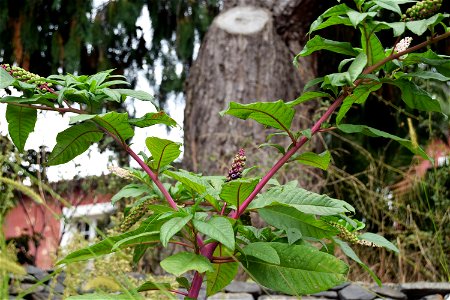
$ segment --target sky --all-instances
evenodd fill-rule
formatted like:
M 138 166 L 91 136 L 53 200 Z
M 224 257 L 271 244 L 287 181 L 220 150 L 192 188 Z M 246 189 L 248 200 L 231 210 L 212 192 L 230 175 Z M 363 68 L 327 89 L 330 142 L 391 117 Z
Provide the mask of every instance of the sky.
M 99 175 L 109 173 L 107 167 L 115 164 L 108 159 L 115 154 L 110 151 L 99 153 L 97 145 L 93 145 L 84 153 L 76 158 L 72 161 L 62 165 L 52 166 L 47 169 L 47 174 L 50 181 L 57 181 L 63 179 L 71 179 L 75 176 Z M 183 133 L 182 129 L 184 106 L 184 99 L 172 97 L 167 103 L 166 112 L 180 125 L 168 132 L 165 126 L 158 125 L 147 128 L 135 128 L 135 135 L 131 141 L 132 145 L 131 147 L 137 154 L 141 151 L 150 152 L 146 150 L 145 141 L 146 137 L 153 136 L 169 139 L 176 142 L 183 142 Z M 56 137 L 58 133 L 69 127 L 69 118 L 74 114 L 66 114 L 63 116 L 55 112 L 48 111 L 39 113 L 34 132 L 31 133 L 24 148 L 39 150 L 40 145 L 46 145 L 51 151 L 56 143 Z M 155 108 L 150 102 L 137 100 L 133 104 L 133 100 L 129 98 L 125 102 L 129 111 L 136 111 L 135 117 L 140 117 L 149 112 L 156 112 Z M 141 17 L 137 20 L 137 25 L 143 28 L 144 37 L 149 44 L 151 41 L 151 24 L 149 23 L 148 10 L 145 5 Z M 150 86 L 148 81 L 145 77 L 145 70 L 141 70 L 137 81 L 136 90 L 142 90 L 154 95 L 154 89 Z M 6 104 L 0 104 L 0 134 L 6 135 L 8 126 L 5 116 L 6 108 Z M 155 69 L 156 82 L 160 82 L 161 74 L 161 69 Z M 104 0 L 94 0 L 94 6 L 97 7 L 104 3 Z M 131 167 L 138 167 L 137 163 L 132 160 Z M 0 90 L 0 97 L 6 94 L 4 91 Z

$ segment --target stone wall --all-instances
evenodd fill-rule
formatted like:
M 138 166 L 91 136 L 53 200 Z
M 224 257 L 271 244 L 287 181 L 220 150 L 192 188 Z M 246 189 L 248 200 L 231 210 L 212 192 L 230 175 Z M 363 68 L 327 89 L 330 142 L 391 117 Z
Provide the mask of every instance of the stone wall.
M 399 284 L 386 283 L 381 287 L 365 283 L 347 283 L 333 288 L 327 291 L 302 297 L 301 300 L 383 300 L 450 300 L 450 283 L 446 282 L 416 282 Z M 10 299 L 17 299 L 17 295 L 27 289 L 30 291 L 23 299 L 40 300 L 48 299 L 55 300 L 60 300 L 64 291 L 64 281 L 67 280 L 63 272 L 59 274 L 54 279 L 48 272 L 32 266 L 26 266 L 28 274 L 21 278 L 20 282 L 11 281 L 10 294 Z M 293 300 L 299 298 L 292 296 L 280 295 L 261 287 L 255 283 L 249 282 L 242 282 L 234 281 L 221 292 L 206 299 L 212 300 L 225 300 L 229 299 L 242 300 Z M 202 288 L 199 299 L 205 299 L 206 292 Z

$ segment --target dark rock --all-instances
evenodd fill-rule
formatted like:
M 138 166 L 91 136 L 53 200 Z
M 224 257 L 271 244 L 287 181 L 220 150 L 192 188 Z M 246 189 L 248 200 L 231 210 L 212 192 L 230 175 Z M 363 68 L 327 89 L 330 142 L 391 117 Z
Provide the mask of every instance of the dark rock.
M 414 283 L 405 283 L 400 285 L 400 290 L 408 296 L 408 298 L 414 299 L 418 299 L 425 296 L 435 294 L 440 294 L 442 295 L 450 293 L 450 283 L 446 282 L 416 282 Z
M 421 298 L 420 300 L 444 300 L 444 297 L 440 294 L 435 294 L 431 295 L 427 295 L 427 296 Z
M 31 265 L 27 265 L 26 268 L 26 272 L 31 275 L 37 278 L 38 281 L 40 281 L 44 278 L 50 274 L 41 269 Z
M 254 294 L 258 295 L 261 294 L 261 287 L 257 284 L 253 282 L 232 281 L 229 285 L 225 287 L 224 291 L 231 293 L 245 293 Z
M 355 284 L 350 284 L 350 285 L 344 288 L 338 292 L 339 296 L 339 299 L 344 300 L 372 300 L 376 298 L 376 296 L 374 293 L 367 289 Z
M 247 293 L 224 293 L 220 292 L 222 293 L 218 293 L 207 298 L 209 300 L 232 300 L 230 299 L 237 300 L 254 300 L 253 296 L 251 294 Z
M 318 297 L 322 297 L 330 299 L 337 299 L 338 297 L 338 292 L 336 291 L 326 291 L 322 292 L 316 293 L 310 296 Z
M 338 291 L 350 285 L 350 282 L 346 282 L 346 283 L 341 284 L 330 289 L 328 290 L 334 291 Z
M 27 274 L 21 278 L 20 282 L 25 283 L 33 283 L 33 284 L 37 282 L 37 281 L 36 277 L 33 276 L 29 274 Z
M 403 293 L 399 291 L 389 287 L 384 286 L 382 287 L 375 286 L 370 289 L 377 294 L 384 297 L 388 297 L 393 299 L 406 300 L 407 298 L 407 296 Z
M 298 298 L 293 296 L 279 295 L 262 295 L 257 298 L 257 300 L 297 300 Z M 302 300 L 306 299 L 303 297 L 302 297 Z M 317 300 L 317 298 L 314 299 Z

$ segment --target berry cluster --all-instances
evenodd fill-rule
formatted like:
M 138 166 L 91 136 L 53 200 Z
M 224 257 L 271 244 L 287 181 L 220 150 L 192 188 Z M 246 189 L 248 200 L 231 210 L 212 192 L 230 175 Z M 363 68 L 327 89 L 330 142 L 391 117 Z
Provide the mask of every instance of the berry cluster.
M 229 170 L 226 180 L 227 182 L 241 177 L 242 175 L 243 169 L 245 165 L 246 158 L 244 149 L 240 149 L 233 159 L 233 162 L 230 169 Z
M 413 6 L 407 9 L 405 14 L 401 17 L 403 21 L 408 21 L 419 20 L 427 18 L 433 15 L 439 10 L 441 6 L 443 1 L 441 0 L 425 0 L 418 2 Z
M 47 83 L 44 79 L 44 78 L 38 75 L 25 70 L 25 69 L 15 66 L 11 66 L 8 64 L 0 64 L 0 67 L 6 70 L 10 75 L 16 79 L 29 84 L 35 84 L 40 91 L 45 92 L 52 92 L 53 94 L 54 90 L 51 88 L 52 84 L 53 83 Z
M 149 199 L 145 201 L 144 201 L 138 205 L 132 208 L 130 212 L 128 214 L 124 219 L 120 225 L 120 229 L 123 233 L 124 232 L 126 231 L 142 218 L 147 212 L 147 206 L 151 204 L 154 199 Z
M 337 236 L 343 240 L 351 243 L 352 244 L 357 244 L 372 247 L 380 247 L 372 242 L 364 240 L 360 240 L 357 235 L 349 230 L 343 225 L 336 222 L 327 222 L 334 227 L 339 230 L 340 233 Z

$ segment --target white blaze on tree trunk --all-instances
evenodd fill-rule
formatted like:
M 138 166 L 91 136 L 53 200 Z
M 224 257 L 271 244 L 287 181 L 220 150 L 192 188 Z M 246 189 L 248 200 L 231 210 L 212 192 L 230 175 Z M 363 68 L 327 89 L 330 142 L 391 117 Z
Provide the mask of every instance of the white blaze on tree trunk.
M 217 17 L 214 22 L 218 27 L 231 34 L 240 34 L 249 35 L 257 33 L 261 31 L 264 27 L 270 20 L 271 16 L 270 12 L 264 9 L 250 6 L 244 7 L 235 7 L 230 9 L 226 11 L 222 14 Z

